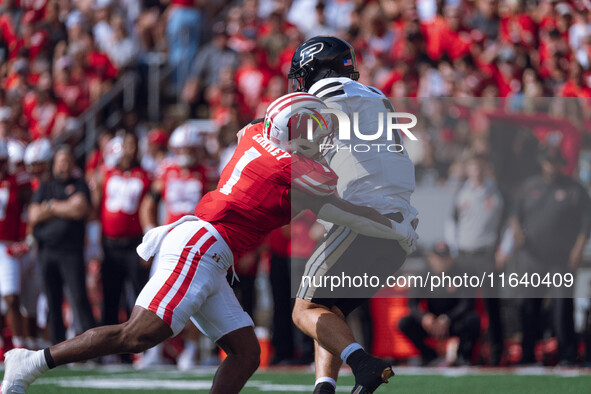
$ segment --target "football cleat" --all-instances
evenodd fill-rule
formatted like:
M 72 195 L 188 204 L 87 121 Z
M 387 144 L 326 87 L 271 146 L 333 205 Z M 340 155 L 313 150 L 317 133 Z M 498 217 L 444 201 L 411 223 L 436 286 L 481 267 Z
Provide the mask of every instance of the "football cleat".
M 360 367 L 360 371 L 355 376 L 355 385 L 351 393 L 354 394 L 372 394 L 382 383 L 388 383 L 388 380 L 395 375 L 390 365 L 383 360 L 370 356 L 364 361 Z
M 315 386 L 315 388 L 313 392 L 313 394 L 335 394 L 336 390 L 336 388 L 331 384 L 327 382 L 323 382 Z
M 48 370 L 44 357 L 43 350 L 35 351 L 24 349 L 14 349 L 6 353 L 5 358 L 5 371 L 3 380 L 0 386 L 0 394 L 24 394 L 33 381 Z

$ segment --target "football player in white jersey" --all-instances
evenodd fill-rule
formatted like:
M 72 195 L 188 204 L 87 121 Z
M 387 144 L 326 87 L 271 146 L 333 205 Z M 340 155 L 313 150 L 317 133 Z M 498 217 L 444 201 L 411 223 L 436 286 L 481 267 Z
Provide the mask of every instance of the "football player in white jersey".
M 378 130 L 384 130 L 386 124 L 385 113 L 394 111 L 391 103 L 379 89 L 356 82 L 359 76 L 354 51 L 350 44 L 340 38 L 329 36 L 317 36 L 300 45 L 293 56 L 289 77 L 293 90 L 311 93 L 323 99 L 329 108 L 342 111 L 353 124 L 357 113 L 357 134 L 351 126 L 350 136 L 340 135 L 331 143 L 322 147 L 328 164 L 338 175 L 337 191 L 340 197 L 352 203 L 367 205 L 396 221 L 416 222 L 417 212 L 410 204 L 410 198 L 415 186 L 414 167 L 402 145 L 400 130 L 394 130 L 389 139 L 386 132 L 379 136 Z M 350 312 L 373 296 L 378 289 L 366 289 L 352 298 L 328 293 L 323 289 L 301 282 L 293 312 L 294 323 L 304 332 L 316 340 L 316 379 L 315 394 L 335 393 L 337 374 L 343 360 L 350 365 L 355 376 L 356 383 L 352 393 L 371 393 L 394 374 L 389 364 L 368 354 L 356 341 L 344 319 Z M 304 277 L 313 277 L 321 280 L 323 276 L 367 273 L 385 276 L 394 274 L 404 262 L 407 254 L 404 243 L 392 242 L 360 235 L 345 227 L 333 225 L 306 265 Z M 375 140 L 360 139 L 358 134 L 365 136 L 375 135 Z M 363 266 L 360 272 L 350 272 L 354 266 Z

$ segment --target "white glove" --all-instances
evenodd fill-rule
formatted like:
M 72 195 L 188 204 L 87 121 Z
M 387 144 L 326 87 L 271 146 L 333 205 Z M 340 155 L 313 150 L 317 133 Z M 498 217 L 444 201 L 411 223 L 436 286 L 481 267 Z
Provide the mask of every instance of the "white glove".
M 419 236 L 415 231 L 415 229 L 418 225 L 418 219 L 414 216 L 409 216 L 408 218 L 399 223 L 395 221 L 391 220 L 391 224 L 395 231 L 397 235 L 397 239 L 400 245 L 405 251 L 408 256 L 417 249 L 417 243 Z

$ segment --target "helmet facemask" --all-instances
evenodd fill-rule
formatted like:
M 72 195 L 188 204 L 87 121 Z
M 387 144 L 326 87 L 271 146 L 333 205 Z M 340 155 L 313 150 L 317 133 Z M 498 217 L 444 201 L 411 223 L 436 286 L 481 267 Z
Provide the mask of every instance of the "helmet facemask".
M 306 84 L 307 70 L 303 68 L 292 72 L 291 69 L 288 75 L 288 81 L 290 82 L 288 88 L 289 93 L 298 92 L 307 92 Z
M 318 159 L 323 156 L 321 148 L 325 144 L 331 144 L 333 137 L 331 117 L 326 117 L 313 110 L 304 108 L 301 112 L 292 116 L 288 124 L 290 138 L 289 143 L 289 149 L 292 153 L 296 153 L 311 159 Z

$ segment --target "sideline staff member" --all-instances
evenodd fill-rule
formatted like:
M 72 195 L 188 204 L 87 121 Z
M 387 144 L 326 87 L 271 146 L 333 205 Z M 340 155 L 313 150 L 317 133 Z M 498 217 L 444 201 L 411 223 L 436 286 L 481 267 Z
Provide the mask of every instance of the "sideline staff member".
M 63 285 L 67 285 L 71 298 L 70 303 L 73 307 L 81 330 L 85 331 L 95 326 L 86 290 L 84 257 L 83 252 L 85 232 L 85 220 L 90 212 L 90 192 L 84 180 L 73 176 L 74 158 L 70 147 L 62 146 L 55 152 L 51 179 L 43 183 L 34 195 L 29 210 L 29 216 L 35 237 L 39 246 L 39 256 L 44 284 L 49 306 L 49 322 L 52 343 L 57 343 L 65 340 L 65 329 L 62 315 Z
M 514 215 L 511 220 L 515 244 L 521 247 L 516 256 L 520 274 L 538 272 L 542 278 L 545 273 L 575 273 L 582 259 L 584 247 L 589 237 L 591 225 L 591 202 L 586 190 L 576 181 L 562 174 L 563 167 L 566 163 L 558 148 L 546 148 L 541 152 L 540 159 L 542 174 L 526 181 L 516 201 Z M 553 296 L 553 323 L 558 341 L 560 365 L 574 365 L 577 354 L 577 338 L 574 327 L 572 288 L 556 288 L 562 292 Z M 534 346 L 540 335 L 542 298 L 524 298 L 522 307 L 523 348 L 522 364 L 535 363 Z

